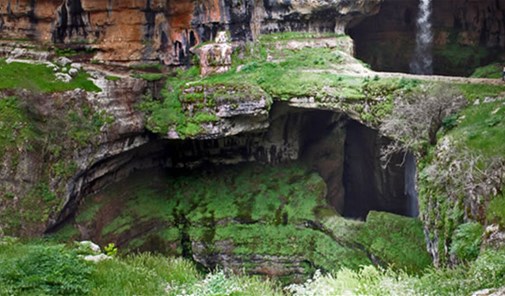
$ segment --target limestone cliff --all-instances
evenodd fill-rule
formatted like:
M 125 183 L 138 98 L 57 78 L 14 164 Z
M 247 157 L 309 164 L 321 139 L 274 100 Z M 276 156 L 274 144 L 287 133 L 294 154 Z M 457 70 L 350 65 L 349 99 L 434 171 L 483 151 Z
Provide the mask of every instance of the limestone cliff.
M 322 0 L 312 1 L 267 1 L 249 0 L 245 1 L 215 0 L 196 1 L 188 0 L 177 1 L 171 0 L 122 1 L 78 0 L 53 1 L 45 0 L 24 0 L 20 1 L 4 0 L 0 5 L 0 38 L 29 39 L 60 46 L 84 47 L 98 51 L 95 59 L 107 61 L 122 61 L 159 60 L 169 65 L 189 64 L 190 48 L 215 38 L 218 31 L 228 30 L 234 40 L 251 40 L 261 33 L 289 31 L 337 32 L 342 33 L 349 21 L 378 12 L 381 0 L 337 1 Z

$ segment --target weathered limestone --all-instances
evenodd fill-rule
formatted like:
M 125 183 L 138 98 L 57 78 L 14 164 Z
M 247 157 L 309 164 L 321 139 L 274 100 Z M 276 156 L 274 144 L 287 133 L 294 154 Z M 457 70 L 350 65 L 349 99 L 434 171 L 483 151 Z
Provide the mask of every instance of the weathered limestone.
M 380 4 L 383 0 L 335 1 L 324 0 L 304 1 L 267 1 L 249 0 L 243 1 L 215 0 L 195 1 L 191 0 L 165 1 L 155 0 L 137 1 L 61 0 L 57 1 L 39 0 L 35 1 L 21 0 L 7 0 L 0 4 L 0 38 L 26 39 L 78 48 L 97 49 L 95 59 L 107 61 L 123 61 L 158 60 L 168 65 L 184 65 L 188 63 L 191 48 L 205 41 L 213 41 L 219 31 L 229 31 L 233 41 L 251 40 L 261 33 L 285 31 L 336 32 L 342 33 L 349 22 L 377 12 Z

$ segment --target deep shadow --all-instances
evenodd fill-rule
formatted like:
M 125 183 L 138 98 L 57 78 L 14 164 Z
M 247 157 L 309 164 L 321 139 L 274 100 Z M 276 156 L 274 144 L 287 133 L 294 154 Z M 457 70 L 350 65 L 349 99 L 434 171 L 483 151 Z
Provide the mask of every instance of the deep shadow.
M 354 218 L 365 219 L 370 210 L 385 211 L 407 216 L 417 216 L 417 212 L 412 210 L 411 204 L 417 204 L 417 197 L 414 186 L 415 182 L 415 160 L 410 155 L 410 173 L 406 175 L 406 159 L 407 155 L 399 154 L 392 157 L 387 165 L 381 160 L 381 148 L 388 144 L 389 140 L 379 135 L 377 131 L 367 127 L 355 121 L 349 121 L 347 125 L 347 134 L 345 145 L 344 177 L 343 182 L 346 190 L 345 199 L 344 216 Z M 411 192 L 414 187 L 414 193 Z

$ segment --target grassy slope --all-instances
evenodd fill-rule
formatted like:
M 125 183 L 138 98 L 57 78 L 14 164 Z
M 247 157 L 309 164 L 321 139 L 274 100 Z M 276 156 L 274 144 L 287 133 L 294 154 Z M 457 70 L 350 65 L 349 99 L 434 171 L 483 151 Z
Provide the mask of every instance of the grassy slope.
M 318 275 L 312 280 L 300 285 L 294 285 L 287 289 L 297 296 L 308 295 L 360 295 L 379 296 L 398 295 L 421 296 L 435 296 L 470 295 L 474 292 L 485 288 L 502 287 L 505 283 L 505 251 L 488 249 L 484 251 L 478 259 L 466 266 L 460 266 L 453 269 L 431 269 L 418 276 L 412 276 L 402 272 L 395 272 L 390 269 L 384 270 L 368 266 L 359 271 L 344 269 L 329 275 L 322 276 Z
M 77 256 L 83 252 L 74 247 L 56 244 L 42 241 L 23 243 L 5 239 L 0 241 L 0 295 L 154 295 L 185 295 L 193 293 L 193 295 L 281 295 L 279 288 L 272 283 L 255 278 L 226 275 L 222 272 L 215 272 L 206 276 L 198 272 L 193 264 L 183 259 L 171 259 L 161 256 L 144 254 L 112 259 L 95 264 L 87 262 Z
M 89 91 L 99 91 L 100 89 L 89 80 L 88 81 L 89 75 L 82 71 L 68 83 L 57 80 L 52 69 L 42 64 L 32 64 L 16 62 L 8 63 L 4 59 L 0 59 L 0 90 L 7 89 L 26 89 L 39 92 L 57 92 L 70 90 L 80 88 Z

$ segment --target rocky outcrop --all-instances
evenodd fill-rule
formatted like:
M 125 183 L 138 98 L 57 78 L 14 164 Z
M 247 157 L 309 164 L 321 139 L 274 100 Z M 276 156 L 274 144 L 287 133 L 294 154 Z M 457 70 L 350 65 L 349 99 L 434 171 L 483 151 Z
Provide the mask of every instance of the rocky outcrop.
M 376 13 L 382 0 L 336 1 L 319 0 L 315 1 L 265 1 L 251 0 L 243 1 L 215 0 L 195 1 L 191 0 L 175 1 L 164 1 L 150 0 L 133 2 L 96 0 L 31 1 L 25 0 L 17 1 L 7 0 L 0 4 L 0 37 L 14 39 L 29 39 L 60 46 L 92 50 L 98 50 L 94 59 L 106 61 L 123 61 L 158 60 L 169 65 L 184 65 L 189 63 L 190 48 L 203 42 L 214 40 L 219 31 L 229 31 L 233 40 L 251 40 L 260 33 L 291 31 L 333 32 L 342 33 L 348 23 L 365 16 Z
M 220 32 L 216 38 L 215 43 L 206 44 L 196 49 L 195 52 L 199 57 L 200 63 L 200 73 L 202 76 L 206 76 L 210 74 L 223 73 L 229 71 L 231 67 L 232 61 L 231 54 L 232 56 L 233 49 L 229 38 L 226 34 L 226 32 Z

